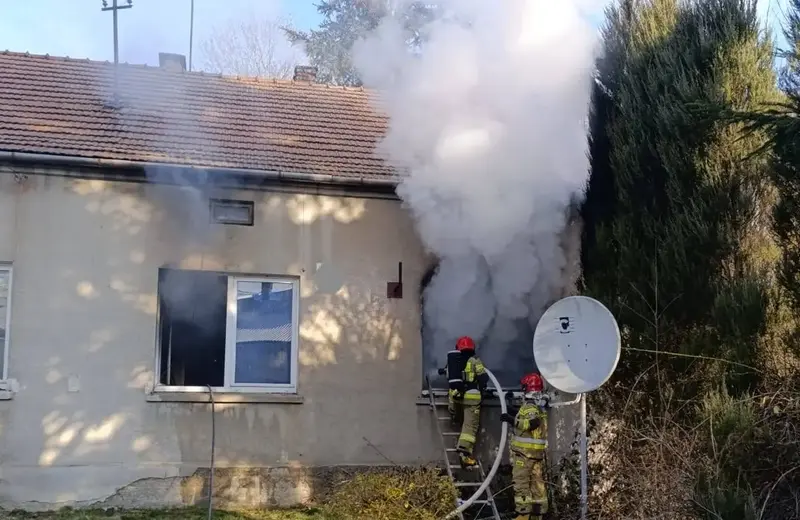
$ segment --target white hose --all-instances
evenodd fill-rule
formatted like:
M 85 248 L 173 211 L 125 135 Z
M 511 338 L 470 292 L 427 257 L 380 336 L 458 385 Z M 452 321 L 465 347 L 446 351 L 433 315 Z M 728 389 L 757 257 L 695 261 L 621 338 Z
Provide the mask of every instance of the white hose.
M 485 480 L 472 496 L 442 519 L 447 520 L 454 517 L 468 508 L 482 495 L 490 484 L 496 474 L 503 457 L 507 440 L 508 426 L 507 422 L 502 422 L 501 431 L 501 436 L 495 460 Z M 500 402 L 502 413 L 507 413 L 507 408 L 505 396 L 501 387 L 498 381 L 490 370 L 486 369 L 486 373 L 496 389 Z

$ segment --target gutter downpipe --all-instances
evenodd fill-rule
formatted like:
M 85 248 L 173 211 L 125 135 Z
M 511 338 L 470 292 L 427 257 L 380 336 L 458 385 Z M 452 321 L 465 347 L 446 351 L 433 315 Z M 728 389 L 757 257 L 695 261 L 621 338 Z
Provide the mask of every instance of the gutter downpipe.
M 492 466 L 484 481 L 471 497 L 465 501 L 456 509 L 450 512 L 443 520 L 447 520 L 456 516 L 464 511 L 473 504 L 476 499 L 481 496 L 492 481 L 496 474 L 505 452 L 508 430 L 508 424 L 502 421 L 500 442 L 499 444 L 496 457 Z M 498 395 L 503 396 L 503 391 L 498 381 L 492 372 L 487 367 L 486 373 L 497 391 Z M 500 398 L 500 404 L 502 413 L 507 413 L 507 407 L 505 398 Z
M 341 177 L 332 175 L 297 172 L 287 172 L 275 170 L 261 170 L 241 168 L 219 167 L 205 167 L 183 164 L 113 159 L 91 158 L 73 156 L 9 151 L 0 151 L 0 161 L 77 166 L 115 168 L 164 168 L 184 170 L 208 171 L 257 178 L 345 186 L 366 186 L 396 188 L 398 182 L 394 179 L 383 179 L 375 177 Z

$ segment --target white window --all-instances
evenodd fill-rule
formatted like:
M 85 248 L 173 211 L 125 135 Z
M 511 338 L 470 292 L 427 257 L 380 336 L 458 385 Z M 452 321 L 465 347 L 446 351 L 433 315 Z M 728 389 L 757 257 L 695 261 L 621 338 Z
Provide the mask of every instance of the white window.
M 295 393 L 297 382 L 297 360 L 299 289 L 298 278 L 229 275 L 216 272 L 161 269 L 159 273 L 159 353 L 157 357 L 159 380 L 157 390 L 206 391 L 206 384 L 216 389 L 230 391 Z
M 3 381 L 8 378 L 7 370 L 9 346 L 9 334 L 11 315 L 10 311 L 11 301 L 12 267 L 8 265 L 4 265 L 0 264 L 0 350 L 0 377 Z

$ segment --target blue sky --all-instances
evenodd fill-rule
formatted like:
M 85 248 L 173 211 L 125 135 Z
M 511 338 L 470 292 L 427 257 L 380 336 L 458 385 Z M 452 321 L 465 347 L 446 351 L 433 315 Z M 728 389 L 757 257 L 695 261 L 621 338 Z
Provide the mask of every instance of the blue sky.
M 3 0 L 0 4 L 0 50 L 7 50 L 102 60 L 113 60 L 113 30 L 111 12 L 101 12 L 102 0 Z M 133 0 L 133 8 L 119 11 L 119 32 L 120 60 L 132 63 L 158 65 L 158 52 L 172 52 L 188 55 L 190 16 L 190 0 Z M 312 0 L 195 0 L 194 53 L 198 52 L 197 43 L 207 37 L 214 27 L 251 17 L 280 18 L 289 19 L 295 26 L 306 29 L 316 26 L 320 20 Z M 121 5 L 127 0 L 118 0 Z
M 1 0 L 0 5 L 0 49 L 99 60 L 113 60 L 112 16 L 110 12 L 101 12 L 102 0 Z M 134 0 L 132 9 L 120 10 L 120 60 L 124 62 L 157 65 L 159 52 L 173 52 L 188 55 L 190 0 Z M 315 27 L 321 20 L 314 7 L 315 0 L 195 0 L 195 57 L 198 52 L 198 43 L 209 36 L 213 28 L 252 17 L 289 20 L 297 27 L 304 29 Z M 786 0 L 760 0 L 760 10 L 773 26 L 781 19 Z M 602 6 L 606 0 L 581 0 L 596 13 L 591 18 L 595 21 L 601 20 Z

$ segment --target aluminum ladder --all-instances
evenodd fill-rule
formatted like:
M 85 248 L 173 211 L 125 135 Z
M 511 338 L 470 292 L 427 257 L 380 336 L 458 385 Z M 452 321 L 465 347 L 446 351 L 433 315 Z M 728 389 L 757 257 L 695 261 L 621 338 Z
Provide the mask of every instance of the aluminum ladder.
M 460 434 L 460 427 L 454 428 L 449 414 L 447 410 L 448 405 L 447 400 L 437 401 L 431 385 L 430 378 L 426 376 L 426 384 L 428 392 L 429 404 L 440 441 L 444 459 L 444 466 L 459 495 L 456 500 L 455 507 L 459 507 L 464 501 L 460 496 L 462 491 L 467 489 L 470 496 L 480 487 L 486 477 L 482 463 L 478 460 L 478 467 L 473 470 L 465 470 L 461 468 L 460 461 L 456 447 L 458 438 Z M 474 515 L 465 515 L 463 511 L 458 516 L 459 520 L 501 520 L 494 496 L 491 491 L 491 486 L 487 486 L 483 497 L 479 497 L 466 511 L 476 510 Z M 490 509 L 489 514 L 483 514 L 488 505 Z M 451 427 L 445 431 L 443 424 Z M 461 478 L 472 475 L 473 479 Z

